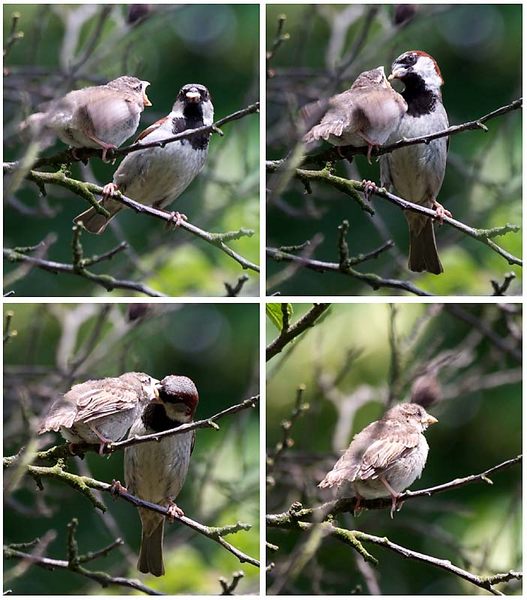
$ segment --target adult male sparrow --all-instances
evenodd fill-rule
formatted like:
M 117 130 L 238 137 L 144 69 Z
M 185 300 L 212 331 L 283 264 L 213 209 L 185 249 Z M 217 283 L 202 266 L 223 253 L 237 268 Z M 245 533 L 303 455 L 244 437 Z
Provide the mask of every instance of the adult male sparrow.
M 104 85 L 88 87 L 70 92 L 60 99 L 53 101 L 46 111 L 33 114 L 22 124 L 22 128 L 28 127 L 37 138 L 49 137 L 50 132 L 67 144 L 75 148 L 103 148 L 103 161 L 109 149 L 115 149 L 136 132 L 143 109 L 151 104 L 146 94 L 146 88 L 150 83 L 130 76 L 122 76 Z
M 206 132 L 168 144 L 164 147 L 153 147 L 133 152 L 127 155 L 114 174 L 113 181 L 104 187 L 104 196 L 100 204 L 110 212 L 110 217 L 106 218 L 91 208 L 76 217 L 75 223 L 81 222 L 90 233 L 101 234 L 109 222 L 124 206 L 111 197 L 118 190 L 127 196 L 141 203 L 158 209 L 162 209 L 178 198 L 203 168 L 207 157 L 210 133 Z M 213 107 L 209 92 L 205 86 L 198 84 L 186 84 L 180 91 L 169 115 L 158 121 L 142 132 L 137 141 L 147 143 L 166 139 L 181 132 L 213 124 Z
M 373 147 L 383 145 L 393 131 L 397 128 L 407 109 L 406 101 L 391 86 L 385 76 L 384 67 L 381 66 L 373 70 L 361 72 L 349 90 L 322 101 L 312 103 L 302 109 L 306 119 L 315 118 L 318 122 L 304 136 L 304 142 L 311 143 L 321 139 L 328 141 L 335 146 L 359 146 L 368 145 L 368 162 Z
M 41 423 L 39 434 L 49 431 L 60 431 L 63 437 L 71 443 L 101 444 L 99 451 L 101 454 L 106 443 L 121 440 L 150 401 L 158 401 L 157 386 L 159 382 L 145 373 L 129 372 L 118 377 L 87 381 L 73 386 L 69 391 L 54 402 Z
M 158 442 L 154 441 L 130 446 L 125 449 L 124 467 L 126 488 L 130 493 L 150 502 L 167 506 L 172 517 L 180 516 L 184 513 L 174 502 L 184 483 L 189 466 L 190 458 L 194 446 L 195 430 L 186 433 L 165 437 Z M 173 375 L 164 378 L 158 386 L 160 404 L 150 403 L 131 428 L 129 437 L 151 434 L 171 429 L 183 424 L 192 422 L 199 399 L 198 392 L 193 381 L 186 377 Z M 159 576 L 164 575 L 163 552 L 163 541 L 164 517 L 158 513 L 139 507 L 142 529 L 142 536 L 138 567 L 139 571 Z
M 389 78 L 401 80 L 406 85 L 402 94 L 408 105 L 408 110 L 387 142 L 392 143 L 404 138 L 411 138 L 428 135 L 445 129 L 449 126 L 448 117 L 443 105 L 440 88 L 443 81 L 437 62 L 427 53 L 420 51 L 407 51 L 400 56 L 392 63 L 392 72 Z M 382 185 L 392 190 L 405 199 L 429 208 L 435 208 L 439 221 L 445 215 L 452 216 L 437 200 L 446 169 L 448 137 L 443 137 L 426 144 L 411 145 L 394 151 L 381 157 L 381 179 Z M 438 256 L 432 220 L 428 217 L 411 212 L 406 212 L 410 236 L 409 269 L 416 272 L 426 271 L 438 275 L 444 271 Z
M 340 496 L 353 495 L 357 498 L 356 511 L 359 507 L 361 498 L 371 499 L 391 496 L 392 500 L 391 517 L 396 509 L 398 495 L 412 484 L 421 474 L 426 462 L 429 447 L 423 433 L 429 425 L 436 423 L 437 419 L 427 413 L 423 407 L 414 403 L 402 403 L 393 407 L 379 420 L 372 423 L 355 435 L 349 447 L 333 468 L 319 484 L 320 488 L 338 487 Z

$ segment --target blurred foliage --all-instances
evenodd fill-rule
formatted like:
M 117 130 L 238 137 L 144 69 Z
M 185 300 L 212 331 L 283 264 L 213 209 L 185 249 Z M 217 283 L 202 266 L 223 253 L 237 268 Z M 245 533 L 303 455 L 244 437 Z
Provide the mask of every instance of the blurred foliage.
M 294 409 L 298 385 L 306 384 L 302 399 L 310 409 L 294 422 L 287 435 L 295 443 L 278 458 L 267 492 L 267 513 L 286 512 L 295 500 L 310 508 L 332 498 L 331 494 L 316 487 L 359 431 L 381 416 L 390 396 L 394 402 L 410 400 L 413 382 L 423 373 L 437 376 L 442 391 L 436 404 L 427 410 L 440 421 L 425 433 L 431 449 L 421 478 L 410 487 L 417 490 L 483 471 L 522 453 L 522 406 L 521 361 L 503 352 L 492 340 L 493 335 L 511 348 L 521 349 L 521 307 L 517 305 L 457 305 L 476 323 L 472 326 L 452 315 L 450 305 L 398 304 L 391 311 L 386 304 L 333 305 L 323 321 L 314 326 L 268 363 L 266 415 L 267 447 L 272 450 L 283 438 L 282 424 L 289 422 Z M 366 510 L 357 517 L 339 514 L 334 524 L 383 537 L 412 550 L 445 559 L 480 576 L 522 569 L 521 464 L 492 475 L 493 486 L 481 482 L 430 497 L 406 502 L 391 521 L 388 510 Z M 268 552 L 268 560 L 277 564 L 268 576 L 268 589 L 277 594 L 277 581 L 281 581 L 280 593 L 307 594 L 329 594 L 370 593 L 364 572 L 357 564 L 361 560 L 351 547 L 325 537 L 313 557 L 296 578 L 291 578 L 292 563 L 305 547 L 307 534 L 270 528 L 267 533 L 268 541 L 279 546 L 278 552 Z M 404 558 L 390 551 L 368 543 L 364 546 L 380 563 L 370 574 L 379 584 L 382 594 L 407 595 L 477 594 L 486 592 L 442 570 Z M 309 305 L 295 304 L 292 323 L 308 311 Z M 498 589 L 509 594 L 521 594 L 521 585 L 517 582 Z M 267 321 L 267 344 L 277 336 L 275 325 Z
M 258 5 L 152 5 L 143 20 L 130 26 L 125 18 L 132 5 L 34 5 L 11 5 L 4 12 L 4 40 L 10 30 L 13 11 L 21 14 L 18 27 L 26 36 L 13 46 L 5 61 L 7 75 L 4 79 L 4 160 L 17 160 L 25 153 L 17 132 L 18 124 L 41 103 L 90 84 L 100 84 L 125 73 L 150 81 L 148 95 L 154 105 L 142 114 L 139 131 L 168 114 L 180 88 L 188 82 L 204 83 L 209 89 L 214 103 L 216 120 L 257 101 L 259 96 L 258 53 L 259 27 Z M 101 254 L 113 248 L 124 236 L 133 249 L 93 268 L 98 273 L 110 273 L 116 277 L 138 280 L 169 295 L 224 295 L 224 280 L 234 284 L 241 271 L 240 266 L 221 252 L 184 231 L 167 231 L 161 221 L 127 210 L 122 212 L 104 236 L 83 235 L 82 241 L 86 255 Z M 224 137 L 212 135 L 208 161 L 203 171 L 172 207 L 188 216 L 190 222 L 206 230 L 219 233 L 244 227 L 255 231 L 254 236 L 230 243 L 232 247 L 250 261 L 259 262 L 259 125 L 257 116 L 250 115 L 224 126 Z M 37 186 L 27 183 L 12 197 L 5 198 L 4 241 L 8 247 L 35 245 L 52 232 L 58 236 L 49 253 L 49 259 L 71 263 L 71 220 L 86 207 L 86 202 L 58 186 L 48 186 L 46 198 L 39 198 Z M 54 276 L 36 269 L 9 287 L 21 296 L 85 296 L 106 294 L 105 290 L 85 280 L 67 275 Z M 107 165 L 93 158 L 87 166 L 73 164 L 71 176 L 103 185 L 110 181 L 117 165 Z M 72 68 L 86 50 L 102 12 L 110 10 L 93 51 L 79 69 Z M 252 271 L 242 294 L 256 296 L 258 279 Z M 64 145 L 59 142 L 45 154 L 64 149 Z M 115 295 L 129 295 L 128 291 L 115 291 Z M 18 266 L 7 265 L 6 274 Z
M 142 319 L 128 322 L 126 305 L 83 304 L 55 305 L 16 304 L 4 307 L 14 313 L 10 328 L 18 334 L 7 341 L 4 354 L 4 455 L 10 455 L 32 442 L 46 448 L 62 439 L 51 433 L 36 439 L 38 420 L 52 400 L 79 381 L 141 370 L 159 379 L 171 373 L 188 375 L 195 381 L 201 397 L 195 418 L 203 419 L 258 393 L 258 340 L 259 320 L 257 304 L 236 304 L 150 305 Z M 4 518 L 4 543 L 26 542 L 53 530 L 57 536 L 43 554 L 60 559 L 66 559 L 66 524 L 74 517 L 79 518 L 78 539 L 80 553 L 98 550 L 121 535 L 126 545 L 85 566 L 115 575 L 141 579 L 145 584 L 167 593 L 220 594 L 219 576 L 231 580 L 233 572 L 241 569 L 246 573 L 236 590 L 241 593 L 258 592 L 259 570 L 238 560 L 219 545 L 177 523 L 165 527 L 165 550 L 166 574 L 162 579 L 142 575 L 135 569 L 140 540 L 140 521 L 135 507 L 104 494 L 102 499 L 108 510 L 104 517 L 80 494 L 62 484 L 44 480 L 44 492 L 38 492 L 31 478 L 24 477 L 5 499 Z M 228 541 L 251 556 L 259 557 L 259 429 L 258 408 L 220 419 L 220 430 L 198 429 L 188 478 L 177 501 L 189 517 L 208 525 L 234 524 L 238 521 L 252 524 L 251 530 L 228 536 Z M 33 566 L 19 577 L 5 582 L 15 594 L 102 594 L 99 585 L 66 571 L 49 572 Z M 69 468 L 109 483 L 114 479 L 123 480 L 122 451 L 105 458 L 89 452 L 84 460 L 70 460 Z M 18 564 L 13 560 L 4 564 L 4 576 L 12 575 Z M 123 594 L 131 591 L 118 587 L 104 592 Z
M 383 65 L 388 74 L 393 60 L 403 52 L 412 49 L 425 50 L 437 60 L 444 78 L 443 99 L 452 125 L 476 119 L 522 96 L 521 67 L 522 5 L 419 5 L 413 19 L 403 27 L 393 24 L 394 5 L 268 5 L 267 10 L 267 48 L 271 46 L 276 34 L 278 15 L 285 14 L 287 19 L 283 30 L 291 36 L 277 50 L 270 64 L 274 74 L 267 84 L 267 159 L 282 159 L 291 149 L 298 135 L 294 127 L 298 108 L 309 102 L 347 89 L 360 72 Z M 445 271 L 441 276 L 410 273 L 406 267 L 408 236 L 406 221 L 401 211 L 380 198 L 371 198 L 377 215 L 372 219 L 348 197 L 327 186 L 314 183 L 311 195 L 306 195 L 301 183 L 295 180 L 267 209 L 267 244 L 274 247 L 302 243 L 320 233 L 325 237 L 312 258 L 337 262 L 337 226 L 346 218 L 350 223 L 350 254 L 354 256 L 374 249 L 387 239 L 395 240 L 396 248 L 359 267 L 359 271 L 412 280 L 418 287 L 437 295 L 489 295 L 492 291 L 490 279 L 501 280 L 511 268 L 504 259 L 485 246 L 447 226 L 436 228 L 439 252 Z M 439 200 L 459 220 L 475 228 L 490 228 L 510 223 L 521 225 L 521 192 L 522 138 L 521 111 L 517 110 L 486 123 L 490 130 L 465 132 L 450 138 L 449 160 Z M 301 268 L 277 288 L 284 294 L 369 295 L 372 289 L 359 282 L 336 273 L 321 274 Z M 368 165 L 365 157 L 357 155 L 352 164 L 339 160 L 337 174 L 354 179 L 379 181 L 379 164 Z M 522 256 L 521 233 L 511 233 L 496 239 L 497 243 L 516 256 Z M 508 292 L 518 294 L 521 289 L 521 268 L 511 267 L 518 277 Z M 270 280 L 285 267 L 269 259 L 268 276 Z M 377 293 L 390 296 L 399 292 L 382 287 Z

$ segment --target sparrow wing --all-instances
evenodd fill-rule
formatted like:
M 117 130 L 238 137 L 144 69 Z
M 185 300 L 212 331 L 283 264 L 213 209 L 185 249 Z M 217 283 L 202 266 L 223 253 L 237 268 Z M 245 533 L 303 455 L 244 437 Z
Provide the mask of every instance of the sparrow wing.
M 361 460 L 360 466 L 356 474 L 356 479 L 365 479 L 374 478 L 391 466 L 394 462 L 402 457 L 419 444 L 420 434 L 418 431 L 410 430 L 403 424 L 397 423 L 393 421 L 386 421 L 386 426 L 377 432 L 376 438 L 368 447 L 364 453 Z
M 107 379 L 89 381 L 75 386 L 63 397 L 77 407 L 75 421 L 89 422 L 99 418 L 134 408 L 140 400 L 140 388 L 117 378 L 105 378 Z
M 77 96 L 76 101 L 77 106 L 74 118 L 84 130 L 94 135 L 103 141 L 107 141 L 108 133 L 125 124 L 141 111 L 139 104 L 135 102 L 128 96 L 106 87 L 99 87 L 79 90 L 79 94 L 85 92 L 86 94 Z
M 344 130 L 349 131 L 352 124 L 351 119 L 353 108 L 353 95 L 349 90 L 326 100 L 313 103 L 303 109 L 303 114 L 310 115 L 314 121 L 318 112 L 320 123 L 316 125 L 305 135 L 304 139 L 307 143 L 321 139 L 328 140 L 331 135 L 338 137 L 342 136 Z
M 151 125 L 141 132 L 134 142 L 135 143 L 136 143 L 148 136 L 151 133 L 163 125 L 169 118 L 169 116 L 167 116 L 161 119 L 160 119 Z
M 46 416 L 42 421 L 38 433 L 39 435 L 47 431 L 59 431 L 62 426 L 68 428 L 70 428 L 75 420 L 77 409 L 75 405 L 68 399 L 64 395 L 52 404 Z

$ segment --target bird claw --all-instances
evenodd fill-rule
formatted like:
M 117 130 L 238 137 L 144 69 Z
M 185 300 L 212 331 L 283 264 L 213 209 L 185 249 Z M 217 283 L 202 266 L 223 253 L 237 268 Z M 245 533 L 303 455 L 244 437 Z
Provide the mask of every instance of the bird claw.
M 187 216 L 185 214 L 177 212 L 178 211 L 172 211 L 170 214 L 170 220 L 167 221 L 167 228 L 170 229 L 178 227 L 180 227 L 183 222 L 188 220 Z
M 433 210 L 434 208 L 436 212 L 436 217 L 439 223 L 442 224 L 445 216 L 451 218 L 452 218 L 452 213 L 446 209 L 436 200 L 434 200 L 432 206 Z
M 375 183 L 369 180 L 362 180 L 363 190 L 363 191 L 366 201 L 369 201 L 370 199 L 371 194 L 377 192 L 378 188 Z
M 102 195 L 104 199 L 107 199 L 115 194 L 118 190 L 118 187 L 114 182 L 106 184 L 103 188 Z
M 184 511 L 180 508 L 173 502 L 170 502 L 170 503 L 167 508 L 167 517 L 170 523 L 174 521 L 174 519 L 184 516 Z
M 110 489 L 110 493 L 115 496 L 118 496 L 124 493 L 128 492 L 127 488 L 123 486 L 120 482 L 120 481 L 114 479 L 112 482 Z

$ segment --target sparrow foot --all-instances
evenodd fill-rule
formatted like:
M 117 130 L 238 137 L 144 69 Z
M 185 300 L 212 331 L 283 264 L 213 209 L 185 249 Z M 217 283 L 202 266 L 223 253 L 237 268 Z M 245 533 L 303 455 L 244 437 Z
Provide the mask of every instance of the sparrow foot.
M 363 190 L 364 196 L 366 200 L 367 201 L 371 200 L 370 199 L 371 194 L 377 192 L 378 188 L 375 183 L 369 180 L 362 180 Z
M 355 517 L 360 515 L 363 509 L 362 510 L 361 503 L 362 498 L 357 492 L 355 498 L 356 500 L 355 505 L 353 509 L 353 516 L 355 516 Z
M 103 188 L 103 192 L 102 193 L 103 199 L 107 199 L 113 196 L 118 191 L 118 187 L 114 182 L 106 184 Z
M 167 221 L 167 226 L 166 224 L 167 229 L 172 229 L 181 226 L 182 222 L 187 221 L 188 219 L 186 215 L 182 213 L 176 212 L 174 212 L 174 211 L 170 213 L 170 219 L 171 220 Z
M 435 209 L 438 221 L 441 225 L 445 216 L 452 218 L 452 213 L 446 209 L 436 200 L 434 200 L 432 204 L 432 208 Z
M 379 477 L 380 481 L 382 482 L 389 492 L 392 500 L 391 505 L 390 517 L 393 519 L 394 512 L 399 511 L 400 507 L 398 509 L 398 499 L 400 494 L 392 488 L 384 477 Z
M 338 155 L 345 159 L 352 164 L 355 153 L 354 155 L 354 147 L 352 146 L 338 146 L 336 147 Z
M 90 428 L 95 435 L 96 435 L 100 442 L 99 449 L 99 455 L 102 455 L 101 456 L 105 454 L 105 449 L 108 445 L 112 443 L 112 440 L 109 439 L 104 436 L 92 425 L 91 424 Z
M 127 493 L 128 492 L 127 488 L 122 485 L 119 480 L 112 480 L 112 483 L 110 489 L 110 493 L 113 495 L 117 496 L 123 493 Z
M 167 508 L 168 512 L 167 516 L 170 522 L 173 522 L 175 518 L 180 518 L 178 517 L 184 516 L 184 511 L 180 508 L 173 502 L 171 501 Z

